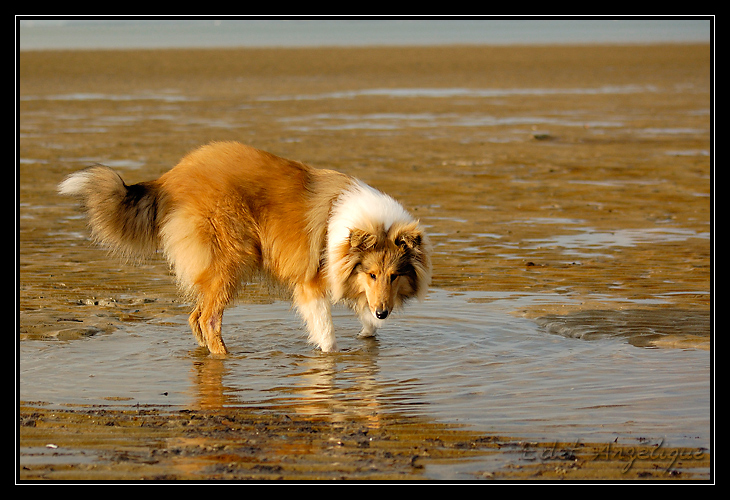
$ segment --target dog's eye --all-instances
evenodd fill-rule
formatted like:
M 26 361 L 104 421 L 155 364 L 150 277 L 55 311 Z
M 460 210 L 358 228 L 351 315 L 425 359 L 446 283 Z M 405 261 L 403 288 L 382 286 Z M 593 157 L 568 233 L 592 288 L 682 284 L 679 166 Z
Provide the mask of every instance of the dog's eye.
M 377 275 L 373 273 L 370 273 L 369 275 L 371 279 L 375 280 L 377 279 Z

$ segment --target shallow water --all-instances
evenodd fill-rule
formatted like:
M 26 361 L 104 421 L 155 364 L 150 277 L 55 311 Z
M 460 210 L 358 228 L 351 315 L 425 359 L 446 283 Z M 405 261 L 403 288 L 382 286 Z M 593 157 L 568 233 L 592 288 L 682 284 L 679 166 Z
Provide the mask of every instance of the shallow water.
M 311 350 L 288 303 L 240 305 L 228 310 L 225 319 L 225 339 L 232 354 L 225 360 L 208 358 L 202 349 L 193 348 L 185 317 L 176 317 L 161 324 L 138 324 L 80 340 L 22 342 L 20 354 L 21 399 L 61 405 L 173 405 L 183 407 L 247 406 L 274 411 L 285 406 L 289 412 L 335 420 L 378 418 L 383 413 L 414 415 L 465 426 L 483 432 L 500 432 L 527 438 L 586 442 L 634 439 L 663 440 L 671 446 L 709 447 L 710 352 L 696 349 L 676 350 L 638 348 L 628 343 L 620 328 L 591 340 L 555 334 L 533 321 L 508 314 L 505 310 L 536 301 L 561 301 L 556 297 L 503 297 L 485 304 L 486 294 L 434 291 L 423 304 L 413 306 L 396 317 L 375 340 L 356 339 L 357 324 L 346 309 L 338 309 L 335 318 L 342 353 L 324 354 Z
M 549 441 L 665 440 L 669 446 L 711 447 L 712 386 L 710 98 L 704 48 L 638 48 L 530 49 L 453 48 L 445 49 L 174 52 L 42 53 L 21 55 L 19 198 L 19 399 L 63 407 L 159 405 L 208 408 L 243 407 L 276 413 L 281 408 L 334 421 L 406 413 L 492 433 Z M 287 302 L 272 301 L 254 285 L 243 301 L 225 313 L 224 338 L 232 353 L 226 360 L 212 359 L 194 345 L 185 319 L 190 307 L 179 299 L 165 264 L 157 260 L 131 266 L 91 246 L 82 216 L 71 200 L 56 196 L 56 184 L 67 174 L 97 161 L 115 167 L 129 184 L 159 176 L 189 150 L 209 140 L 239 140 L 319 167 L 340 169 L 394 195 L 420 218 L 434 243 L 434 288 L 425 303 L 412 305 L 390 323 L 375 342 L 356 339 L 357 323 L 346 310 L 337 310 L 339 354 L 313 352 Z

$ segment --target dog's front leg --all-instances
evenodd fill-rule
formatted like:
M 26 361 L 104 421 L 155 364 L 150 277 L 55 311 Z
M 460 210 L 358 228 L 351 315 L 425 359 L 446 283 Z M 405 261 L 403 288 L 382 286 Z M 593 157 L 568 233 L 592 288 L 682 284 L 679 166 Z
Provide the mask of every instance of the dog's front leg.
M 364 338 L 370 337 L 374 337 L 378 329 L 381 325 L 382 321 L 376 319 L 370 311 L 368 307 L 364 307 L 364 308 L 356 312 L 360 321 L 362 325 L 362 328 L 358 336 Z
M 308 341 L 317 346 L 324 352 L 336 351 L 337 349 L 333 323 L 331 313 L 331 306 L 330 302 L 326 297 L 318 296 L 313 296 L 304 286 L 295 290 L 295 303 L 299 313 L 305 321 L 308 332 Z

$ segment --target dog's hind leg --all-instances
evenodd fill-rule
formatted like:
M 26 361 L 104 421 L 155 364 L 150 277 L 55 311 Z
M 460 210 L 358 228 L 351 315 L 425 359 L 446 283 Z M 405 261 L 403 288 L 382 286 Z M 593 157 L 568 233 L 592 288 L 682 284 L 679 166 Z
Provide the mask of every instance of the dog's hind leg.
M 206 341 L 200 325 L 201 306 L 197 303 L 195 307 L 191 313 L 188 320 L 190 326 L 193 334 L 196 340 L 201 347 L 207 347 Z
M 222 338 L 221 329 L 224 310 L 235 294 L 236 281 L 222 278 L 215 268 L 208 268 L 198 280 L 197 285 L 199 292 L 197 305 L 191 314 L 189 320 L 194 335 L 200 344 L 206 346 L 212 355 L 225 355 L 227 350 Z
M 218 355 L 224 355 L 228 352 L 221 335 L 222 324 L 223 308 L 201 313 L 200 324 L 207 347 L 211 354 Z
M 211 354 L 218 355 L 223 355 L 227 354 L 227 349 L 222 338 L 222 320 L 225 304 L 215 299 L 209 300 L 204 298 L 202 307 L 198 306 L 191 316 L 190 321 L 193 333 L 198 341 L 198 343 L 207 347 Z M 194 324 L 194 316 L 199 309 L 200 313 L 197 317 L 197 325 Z

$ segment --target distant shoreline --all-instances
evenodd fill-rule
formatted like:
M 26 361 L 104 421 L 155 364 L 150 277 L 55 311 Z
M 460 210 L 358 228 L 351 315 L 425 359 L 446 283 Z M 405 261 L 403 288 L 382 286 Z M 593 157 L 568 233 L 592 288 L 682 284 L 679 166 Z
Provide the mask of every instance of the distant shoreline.
M 68 19 L 46 20 L 20 19 L 16 33 L 20 50 L 64 49 L 69 50 L 120 49 L 271 48 L 292 48 L 424 46 L 475 45 L 481 46 L 538 45 L 612 45 L 672 43 L 712 43 L 712 19 L 708 18 L 606 19 L 448 19 L 272 19 L 196 19 L 98 20 Z

